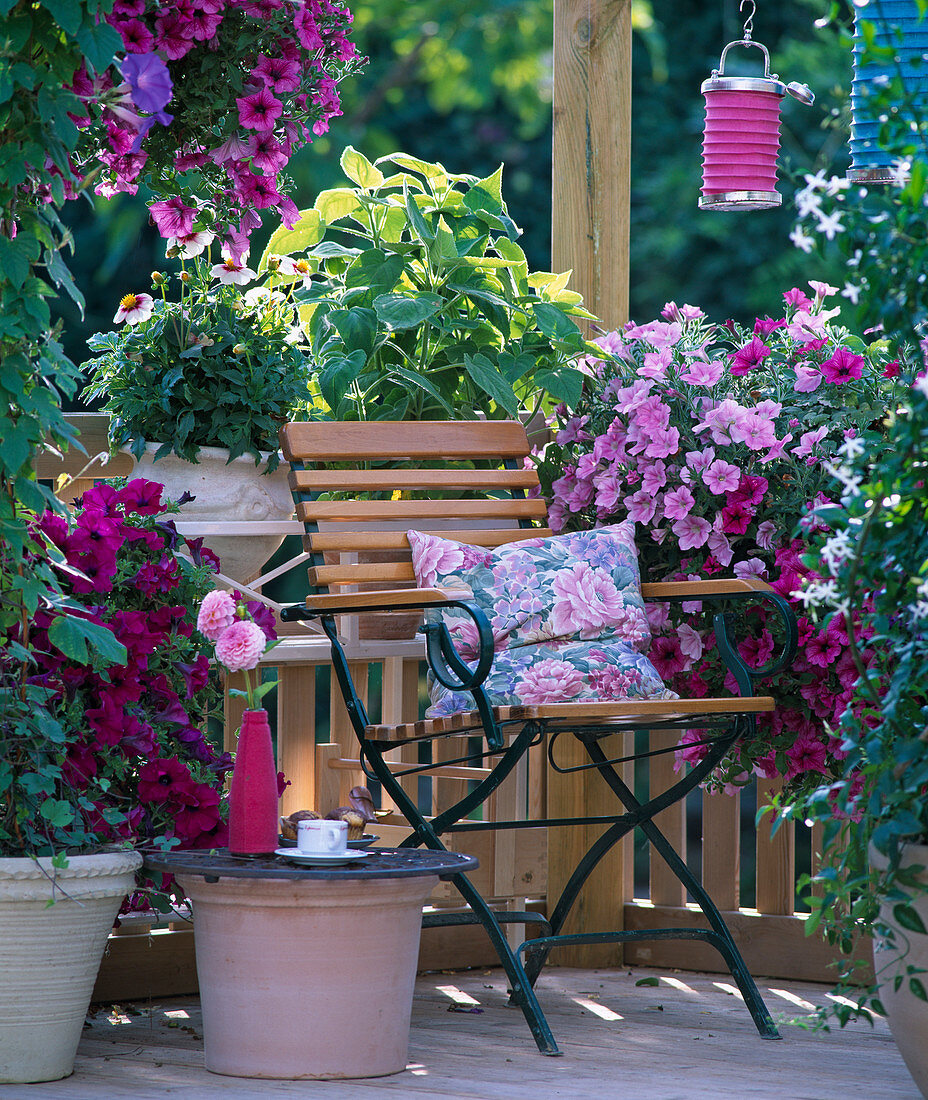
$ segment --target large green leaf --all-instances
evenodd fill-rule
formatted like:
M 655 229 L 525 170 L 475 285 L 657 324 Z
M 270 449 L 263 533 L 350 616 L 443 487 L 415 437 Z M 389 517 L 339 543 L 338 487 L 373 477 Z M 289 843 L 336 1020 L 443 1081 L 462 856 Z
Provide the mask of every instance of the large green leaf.
M 320 392 L 323 398 L 337 416 L 340 411 L 340 407 L 351 384 L 362 372 L 367 362 L 367 357 L 363 351 L 356 351 L 349 355 L 333 357 L 326 361 L 324 368 L 319 373 L 318 380 Z
M 321 191 L 314 202 L 314 208 L 320 215 L 325 224 L 331 224 L 360 209 L 363 205 L 359 197 L 353 190 L 345 188 L 339 188 Z
M 398 378 L 403 380 L 407 387 L 413 389 L 418 388 L 429 394 L 449 415 L 449 419 L 458 418 L 459 414 L 454 408 L 442 395 L 426 375 L 401 367 L 395 367 L 391 372 L 391 378 Z
M 473 211 L 482 210 L 494 215 L 499 215 L 503 212 L 502 191 L 502 164 L 492 176 L 477 181 L 463 196 L 464 205 Z
M 351 264 L 345 274 L 345 287 L 368 287 L 372 295 L 393 289 L 402 276 L 405 268 L 402 257 L 394 254 L 387 256 L 381 249 L 369 249 L 358 256 Z
M 372 189 L 382 185 L 384 178 L 383 173 L 378 169 L 362 154 L 349 145 L 344 151 L 340 159 L 340 164 L 343 171 L 348 178 L 363 188 Z
M 580 399 L 585 375 L 580 371 L 570 368 L 561 368 L 557 370 L 539 369 L 533 376 L 533 383 L 548 393 L 557 400 L 563 401 L 568 408 L 574 408 Z
M 108 68 L 117 52 L 123 49 L 122 37 L 108 24 L 103 21 L 96 22 L 88 17 L 77 31 L 76 37 L 83 54 L 95 71 L 99 73 Z
M 127 660 L 126 647 L 118 641 L 109 629 L 101 625 L 74 616 L 60 615 L 53 620 L 48 629 L 49 641 L 66 656 L 74 660 L 84 663 L 89 661 L 96 652 L 107 664 L 125 665 Z
M 518 416 L 519 402 L 510 383 L 494 364 L 484 355 L 478 354 L 474 356 L 464 355 L 464 362 L 467 373 L 479 388 L 489 395 L 495 403 L 504 409 L 513 417 Z
M 536 303 L 534 307 L 535 316 L 539 329 L 549 338 L 557 340 L 568 340 L 579 335 L 579 328 L 561 309 L 554 305 L 546 303 Z
M 377 314 L 373 310 L 361 307 L 356 307 L 346 310 L 333 310 L 328 315 L 328 320 L 333 324 L 342 340 L 348 353 L 360 351 L 369 356 L 374 347 L 378 326 Z
M 404 195 L 405 205 L 411 228 L 420 241 L 429 243 L 433 241 L 435 234 L 430 228 L 416 201 L 416 197 L 409 193 L 408 189 L 404 188 Z
M 37 260 L 39 255 L 39 246 L 37 240 L 23 233 L 12 239 L 0 234 L 0 272 L 16 287 L 21 287 L 29 277 L 31 264 Z
M 72 36 L 76 35 L 81 24 L 84 6 L 80 0 L 40 0 L 42 6 L 51 13 L 58 26 L 66 33 Z
M 268 257 L 273 254 L 284 255 L 291 255 L 304 252 L 316 246 L 323 238 L 325 229 L 322 216 L 316 207 L 300 211 L 299 220 L 291 230 L 281 225 L 273 232 L 260 260 L 259 271 L 266 270 Z
M 375 299 L 373 303 L 378 319 L 395 330 L 402 330 L 416 327 L 431 317 L 440 310 L 444 300 L 438 295 L 425 293 L 412 298 L 397 294 L 384 294 Z

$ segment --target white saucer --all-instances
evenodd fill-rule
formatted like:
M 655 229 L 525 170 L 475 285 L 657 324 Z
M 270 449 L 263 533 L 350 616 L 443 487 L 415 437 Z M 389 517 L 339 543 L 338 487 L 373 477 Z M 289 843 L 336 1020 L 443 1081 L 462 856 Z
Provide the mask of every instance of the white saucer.
M 275 851 L 276 855 L 298 864 L 308 866 L 332 866 L 367 859 L 371 853 L 356 850 L 352 850 L 342 853 L 305 853 L 296 848 L 280 848 Z

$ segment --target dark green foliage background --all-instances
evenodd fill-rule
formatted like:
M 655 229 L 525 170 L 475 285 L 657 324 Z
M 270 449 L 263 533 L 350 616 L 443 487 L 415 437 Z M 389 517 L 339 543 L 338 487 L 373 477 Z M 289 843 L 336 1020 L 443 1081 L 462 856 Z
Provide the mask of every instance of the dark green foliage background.
M 785 79 L 810 83 L 818 98 L 811 109 L 787 97 L 782 108 L 781 210 L 714 214 L 698 211 L 704 102 L 698 87 L 718 64 L 723 45 L 742 36 L 737 0 L 636 0 L 633 69 L 631 315 L 640 322 L 653 318 L 668 299 L 699 304 L 714 318 L 733 316 L 743 320 L 779 309 L 779 292 L 824 274 L 787 240 L 793 217 L 789 173 L 822 167 L 842 174 L 847 164 L 847 122 L 841 116 L 850 78 L 850 44 L 840 41 L 834 26 L 816 30 L 814 23 L 829 7 L 827 0 L 758 3 L 753 36 L 771 50 L 772 70 Z M 344 116 L 290 163 L 298 206 L 310 206 L 319 190 L 342 182 L 337 159 L 349 143 L 372 159 L 398 149 L 483 177 L 504 162 L 504 193 L 514 219 L 525 231 L 521 241 L 533 270 L 550 268 L 552 0 L 355 0 L 355 40 L 371 63 L 342 87 Z M 65 304 L 67 351 L 78 363 L 87 358 L 86 339 L 92 332 L 110 329 L 118 298 L 125 292 L 148 290 L 148 272 L 166 268 L 161 241 L 147 222 L 142 194 L 105 201 L 71 203 L 64 213 L 78 240 L 72 267 L 88 302 L 84 320 Z M 726 68 L 729 73 L 757 72 L 759 50 L 731 50 Z M 253 237 L 253 255 L 259 254 L 275 225 L 270 219 Z

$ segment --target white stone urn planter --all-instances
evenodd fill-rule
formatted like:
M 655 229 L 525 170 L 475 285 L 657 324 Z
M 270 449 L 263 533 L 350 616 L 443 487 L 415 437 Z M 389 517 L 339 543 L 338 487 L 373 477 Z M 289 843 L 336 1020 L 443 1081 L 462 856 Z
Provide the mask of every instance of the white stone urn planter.
M 880 910 L 880 920 L 895 932 L 893 944 L 876 935 L 873 942 L 875 976 L 880 985 L 879 996 L 886 1010 L 891 1032 L 906 1065 L 923 1097 L 928 1098 L 928 1004 L 911 994 L 906 973 L 909 966 L 928 971 L 928 936 L 901 928 L 893 918 L 891 904 L 883 904 Z M 928 845 L 906 844 L 900 862 L 901 867 L 918 866 L 926 868 L 924 875 L 928 886 Z M 928 929 L 928 892 L 913 899 L 912 905 Z M 882 872 L 889 866 L 886 858 L 871 844 L 869 852 L 871 867 Z M 904 977 L 898 990 L 894 990 L 894 977 L 899 973 Z M 928 986 L 928 972 L 918 976 Z
M 161 444 L 150 443 L 137 463 L 133 475 L 162 484 L 165 498 L 177 500 L 186 492 L 196 496 L 195 500 L 184 505 L 176 519 L 188 522 L 221 523 L 240 523 L 254 521 L 284 521 L 292 518 L 294 506 L 288 482 L 289 466 L 284 462 L 269 474 L 265 474 L 267 454 L 257 467 L 252 456 L 244 455 L 229 462 L 229 451 L 222 448 L 200 447 L 196 465 L 171 454 L 154 461 L 154 457 Z M 243 584 L 253 580 L 283 541 L 284 534 L 254 534 L 227 536 L 206 534 L 203 543 L 220 558 L 222 574 Z
M 92 991 L 108 936 L 125 894 L 132 888 L 143 857 L 132 850 L 71 857 L 67 869 L 54 869 L 50 858 L 0 858 L 0 1083 L 26 1083 L 55 1080 L 70 1075 Z

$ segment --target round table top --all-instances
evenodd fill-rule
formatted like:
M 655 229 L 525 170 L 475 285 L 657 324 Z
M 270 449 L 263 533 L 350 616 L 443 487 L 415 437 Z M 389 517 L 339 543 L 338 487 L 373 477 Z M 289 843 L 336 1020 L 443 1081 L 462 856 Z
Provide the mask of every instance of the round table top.
M 228 849 L 145 853 L 144 867 L 150 871 L 179 875 L 201 875 L 208 881 L 217 881 L 220 877 L 278 879 L 320 879 L 402 877 L 436 875 L 441 878 L 475 869 L 479 863 L 475 857 L 453 852 L 406 848 L 374 848 L 353 852 L 351 861 L 335 866 L 303 866 L 289 862 L 281 856 L 251 858 L 231 855 Z

